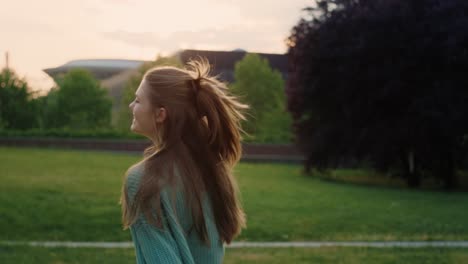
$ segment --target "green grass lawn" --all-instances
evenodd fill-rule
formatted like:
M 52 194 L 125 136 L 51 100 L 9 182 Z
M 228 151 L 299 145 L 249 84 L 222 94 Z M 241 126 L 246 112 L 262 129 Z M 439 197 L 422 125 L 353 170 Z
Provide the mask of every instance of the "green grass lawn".
M 463 249 L 431 248 L 415 248 L 411 249 L 391 248 L 380 249 L 370 248 L 345 248 L 327 247 L 325 248 L 300 248 L 266 249 L 257 248 L 247 249 L 226 249 L 224 261 L 225 264 L 260 264 L 264 263 L 273 264 L 293 263 L 297 264 L 316 263 L 350 264 L 373 263 L 388 264 L 392 263 L 405 264 L 423 263 L 428 264 L 468 263 L 468 251 Z M 134 249 L 121 249 L 57 248 L 23 247 L 0 247 L 0 263 L 7 264 L 13 263 L 18 264 L 23 263 L 27 264 L 34 263 L 86 263 L 90 264 L 113 263 L 135 263 Z
M 413 191 L 404 189 L 362 186 L 329 182 L 301 175 L 299 165 L 257 164 L 242 163 L 236 169 L 248 222 L 248 226 L 237 240 L 258 241 L 343 240 L 459 240 L 468 239 L 468 193 L 449 193 L 429 191 Z M 120 223 L 120 208 L 118 204 L 123 174 L 130 165 L 138 160 L 139 156 L 79 151 L 5 148 L 0 148 L 0 210 L 2 214 L 0 221 L 0 240 L 59 240 L 88 241 L 129 241 L 129 231 L 122 231 Z
M 239 181 L 248 226 L 236 241 L 308 241 L 331 240 L 335 241 L 432 240 L 468 240 L 468 193 L 458 192 L 451 193 L 383 187 L 372 187 L 330 182 L 318 178 L 303 176 L 299 165 L 243 163 L 236 167 L 235 173 Z M 42 149 L 8 148 L 0 147 L 0 240 L 43 241 L 131 241 L 129 231 L 122 231 L 120 223 L 120 208 L 118 204 L 123 176 L 127 168 L 138 160 L 139 156 L 100 152 Z M 391 249 L 322 248 L 318 249 L 228 249 L 225 263 L 275 263 L 292 259 L 296 263 L 324 262 L 337 263 L 360 263 L 367 258 L 377 260 L 369 263 L 392 263 L 401 257 L 403 263 L 411 263 L 412 258 L 419 257 L 442 261 L 419 263 L 461 263 L 447 261 L 458 258 L 467 261 L 467 249 Z M 97 257 L 115 258 L 127 264 L 135 260 L 133 250 L 67 249 L 0 247 L 0 263 L 32 263 L 32 256 L 49 260 L 37 262 L 64 263 L 75 263 L 73 259 L 85 259 L 84 263 L 101 263 Z

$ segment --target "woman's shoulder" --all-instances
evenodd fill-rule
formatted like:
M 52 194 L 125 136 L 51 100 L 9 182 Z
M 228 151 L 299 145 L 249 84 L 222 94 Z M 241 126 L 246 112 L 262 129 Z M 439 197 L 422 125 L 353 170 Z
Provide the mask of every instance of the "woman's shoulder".
M 135 195 L 138 190 L 139 184 L 141 179 L 143 175 L 143 165 L 142 163 L 138 163 L 133 165 L 127 170 L 126 183 L 126 187 L 129 195 L 132 197 Z
M 127 178 L 129 178 L 132 180 L 136 180 L 141 177 L 141 176 L 143 173 L 143 166 L 144 168 L 142 161 L 131 166 L 127 171 Z

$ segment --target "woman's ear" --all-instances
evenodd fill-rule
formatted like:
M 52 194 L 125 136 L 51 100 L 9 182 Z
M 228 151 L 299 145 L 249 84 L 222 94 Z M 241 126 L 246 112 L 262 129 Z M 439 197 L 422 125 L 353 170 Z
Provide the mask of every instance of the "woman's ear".
M 156 122 L 161 123 L 162 123 L 166 120 L 167 114 L 167 112 L 165 108 L 163 107 L 161 107 L 156 110 Z

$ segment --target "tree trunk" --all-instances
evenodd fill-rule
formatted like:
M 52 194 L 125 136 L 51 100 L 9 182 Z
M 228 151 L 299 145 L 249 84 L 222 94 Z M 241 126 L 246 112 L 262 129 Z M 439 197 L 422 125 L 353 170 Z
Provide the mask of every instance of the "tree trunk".
M 447 156 L 443 157 L 442 164 L 442 171 L 445 175 L 444 180 L 444 188 L 447 190 L 452 190 L 458 187 L 459 183 L 457 175 L 455 170 L 454 157 L 453 148 L 450 148 L 447 152 Z
M 312 159 L 311 157 L 307 157 L 305 160 L 304 169 L 305 174 L 310 174 L 312 167 Z
M 414 150 L 411 149 L 407 154 L 406 167 L 407 167 L 406 174 L 407 172 L 406 178 L 407 176 L 407 183 L 410 188 L 415 188 L 420 187 L 421 183 L 420 175 L 418 171 L 416 169 L 415 163 Z

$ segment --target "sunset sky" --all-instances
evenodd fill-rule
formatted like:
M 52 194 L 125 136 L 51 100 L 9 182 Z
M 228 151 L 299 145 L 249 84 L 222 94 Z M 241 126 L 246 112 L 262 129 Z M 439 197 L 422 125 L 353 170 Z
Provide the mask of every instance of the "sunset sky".
M 52 81 L 41 69 L 59 66 L 71 60 L 104 58 L 150 60 L 154 59 L 158 53 L 166 55 L 185 48 L 219 50 L 230 50 L 241 48 L 251 52 L 282 53 L 286 52 L 285 39 L 302 14 L 301 9 L 314 2 L 303 0 L 176 0 L 163 1 L 159 0 L 44 0 L 40 1 L 24 0 L 6 0 L 1 3 L 2 14 L 0 18 L 1 39 L 0 43 L 1 67 L 5 65 L 5 52 L 9 51 L 10 65 L 21 77 L 25 77 L 33 90 L 47 90 L 53 86 Z

